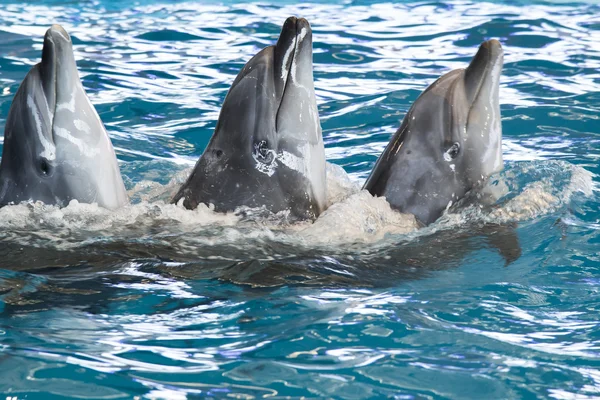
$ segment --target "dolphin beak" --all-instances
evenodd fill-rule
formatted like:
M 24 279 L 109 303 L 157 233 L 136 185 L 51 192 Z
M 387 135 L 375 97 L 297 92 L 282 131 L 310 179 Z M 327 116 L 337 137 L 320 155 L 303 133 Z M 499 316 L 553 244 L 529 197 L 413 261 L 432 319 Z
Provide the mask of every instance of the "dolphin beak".
M 280 128 L 281 118 L 280 113 L 282 106 L 286 101 L 286 93 L 291 92 L 294 98 L 295 86 L 312 87 L 312 31 L 309 22 L 303 18 L 289 17 L 283 25 L 278 41 L 275 46 L 274 53 L 274 78 L 276 97 L 279 101 L 279 107 L 276 113 L 276 130 Z
M 55 24 L 50 27 L 46 33 L 45 38 L 49 38 L 58 43 L 68 44 L 71 45 L 71 39 L 69 35 L 65 29 L 61 25 Z
M 297 19 L 296 26 L 296 37 L 295 60 L 296 63 L 302 63 L 299 58 L 308 58 L 311 64 L 310 67 L 312 71 L 312 30 L 310 24 L 305 18 L 301 18 Z
M 71 39 L 68 33 L 59 25 L 54 24 L 45 34 L 42 53 L 41 68 L 42 85 L 48 102 L 48 108 L 53 111 L 56 107 L 57 95 L 57 87 L 59 75 L 66 73 L 76 68 L 72 47 Z
M 465 71 L 464 82 L 465 80 L 465 88 L 468 101 L 472 104 L 476 101 L 478 95 L 483 87 L 492 82 L 497 82 L 500 76 L 503 64 L 503 51 L 500 43 L 497 39 L 492 39 L 481 44 L 478 51 Z
M 278 47 L 288 48 L 291 45 L 295 45 L 295 39 L 297 31 L 297 26 L 299 19 L 293 16 L 287 18 L 283 25 L 278 41 L 276 45 Z
M 281 80 L 281 90 L 278 94 L 282 95 L 288 79 L 293 70 L 299 54 L 305 47 L 307 42 L 312 50 L 312 35 L 309 22 L 303 18 L 289 17 L 284 23 L 277 43 L 275 46 L 275 70 L 277 75 L 276 80 Z
M 284 24 L 278 40 L 275 46 L 275 74 L 279 76 L 275 76 L 276 88 L 277 93 L 276 94 L 277 98 L 281 98 L 283 94 L 293 64 L 296 45 L 297 19 L 296 17 L 289 17 Z

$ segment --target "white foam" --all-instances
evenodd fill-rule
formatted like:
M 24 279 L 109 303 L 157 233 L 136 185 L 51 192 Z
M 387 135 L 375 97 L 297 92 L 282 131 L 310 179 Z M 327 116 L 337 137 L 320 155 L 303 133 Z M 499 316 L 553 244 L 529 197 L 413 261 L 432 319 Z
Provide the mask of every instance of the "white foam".
M 327 206 L 340 202 L 352 195 L 360 191 L 360 186 L 357 181 L 352 180 L 342 167 L 336 164 L 327 162 L 326 164 Z
M 415 231 L 419 226 L 414 216 L 409 214 L 405 214 L 392 210 L 389 203 L 383 197 L 375 198 L 366 191 L 360 191 L 329 207 L 316 221 L 298 233 L 309 246 L 338 246 L 346 244 L 376 242 L 382 239 L 389 234 L 399 235 Z
M 507 186 L 499 194 L 504 196 L 496 207 L 469 206 L 453 213 L 446 213 L 436 224 L 424 229 L 419 229 L 414 217 L 394 211 L 384 198 L 375 198 L 365 191 L 338 166 L 327 163 L 328 208 L 316 221 L 290 224 L 284 213 L 265 217 L 265 210 L 256 210 L 255 214 L 217 213 L 210 207 L 202 204 L 195 210 L 186 210 L 181 206 L 167 203 L 189 174 L 191 169 L 178 172 L 166 186 L 150 181 L 139 182 L 128 194 L 138 202 L 112 211 L 90 204 L 83 204 L 73 201 L 66 207 L 49 206 L 41 203 L 27 203 L 0 208 L 0 229 L 4 239 L 30 246 L 48 246 L 63 249 L 76 249 L 91 243 L 109 241 L 146 240 L 177 248 L 178 254 L 194 254 L 201 249 L 210 252 L 210 246 L 230 245 L 243 252 L 264 250 L 264 257 L 274 257 L 268 251 L 269 243 L 277 242 L 297 248 L 330 248 L 336 251 L 346 248 L 355 249 L 358 242 L 365 251 L 371 246 L 391 245 L 399 240 L 409 240 L 416 235 L 426 235 L 435 230 L 449 229 L 468 222 L 502 223 L 527 220 L 555 212 L 569 203 L 574 194 L 579 192 L 587 196 L 591 195 L 593 187 L 592 175 L 583 168 L 561 161 L 519 162 L 495 179 L 503 184 L 491 184 L 488 192 L 493 193 L 496 186 Z M 233 254 L 219 253 L 218 257 L 235 258 Z M 529 183 L 520 187 L 517 182 L 521 178 Z
M 591 196 L 593 192 L 593 175 L 583 168 L 563 161 L 535 161 L 517 163 L 518 168 L 513 167 L 508 169 L 497 176 L 493 176 L 483 190 L 484 195 L 497 198 L 491 202 L 501 197 L 499 206 L 493 207 L 482 207 L 489 206 L 490 201 L 476 204 L 453 213 L 446 214 L 438 224 L 447 227 L 473 220 L 482 222 L 499 224 L 529 220 L 552 213 L 569 204 L 574 194 L 579 193 L 587 197 Z M 527 178 L 528 183 L 521 187 L 508 188 L 515 185 L 510 179 Z

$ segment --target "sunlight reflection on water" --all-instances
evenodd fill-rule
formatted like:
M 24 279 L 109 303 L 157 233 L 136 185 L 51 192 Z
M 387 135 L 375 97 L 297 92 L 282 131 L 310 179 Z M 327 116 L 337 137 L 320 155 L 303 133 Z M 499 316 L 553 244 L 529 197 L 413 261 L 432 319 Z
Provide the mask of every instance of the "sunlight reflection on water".
M 515 226 L 523 254 L 507 267 L 485 234 L 465 235 L 463 226 L 450 221 L 405 239 L 392 235 L 372 246 L 318 249 L 310 239 L 261 226 L 246 230 L 237 227 L 238 217 L 213 215 L 207 209 L 192 215 L 165 205 L 138 204 L 120 214 L 76 204 L 61 210 L 30 205 L 1 211 L 3 265 L 11 269 L 0 269 L 0 383 L 0 393 L 41 398 L 53 395 L 105 398 L 192 398 L 196 396 L 289 396 L 359 398 L 390 396 L 410 398 L 592 398 L 600 392 L 597 288 L 599 223 L 596 177 L 579 167 L 597 174 L 600 103 L 600 10 L 595 3 L 476 3 L 471 1 L 382 3 L 355 1 L 342 4 L 220 4 L 96 1 L 5 4 L 0 5 L 0 79 L 2 83 L 0 122 L 4 123 L 13 96 L 28 69 L 38 61 L 46 27 L 58 21 L 71 33 L 83 84 L 109 130 L 130 188 L 144 179 L 166 183 L 176 173 L 194 164 L 212 134 L 223 99 L 239 68 L 260 49 L 276 41 L 282 21 L 291 14 L 309 19 L 314 31 L 315 84 L 328 160 L 343 166 L 354 181 L 362 182 L 417 95 L 442 73 L 465 66 L 482 40 L 498 37 L 506 51 L 501 90 L 508 204 L 491 211 L 474 210 L 474 229 L 485 222 Z M 510 204 L 529 188 L 541 188 L 551 201 L 532 204 L 532 196 Z M 132 234 L 137 226 L 150 231 L 142 237 Z M 531 214 L 513 216 L 528 205 Z M 299 249 L 300 238 L 313 247 Z M 322 230 L 312 236 L 325 242 Z M 261 259 L 245 265 L 244 257 Z M 374 230 L 380 219 L 364 228 Z M 121 233 L 126 241 L 114 243 Z

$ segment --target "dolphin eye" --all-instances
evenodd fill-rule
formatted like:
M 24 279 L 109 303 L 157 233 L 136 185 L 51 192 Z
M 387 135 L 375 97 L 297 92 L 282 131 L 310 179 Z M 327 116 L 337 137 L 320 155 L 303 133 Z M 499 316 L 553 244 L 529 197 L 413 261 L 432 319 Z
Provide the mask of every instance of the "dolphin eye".
M 42 159 L 40 165 L 40 170 L 43 175 L 46 176 L 50 175 L 51 171 L 51 167 L 47 161 L 48 160 Z
M 452 159 L 456 158 L 460 152 L 460 143 L 456 142 L 447 150 L 447 152 L 448 156 Z
M 255 153 L 258 160 L 264 163 L 268 164 L 272 162 L 274 157 L 274 153 L 269 147 L 267 141 L 262 140 L 255 144 Z

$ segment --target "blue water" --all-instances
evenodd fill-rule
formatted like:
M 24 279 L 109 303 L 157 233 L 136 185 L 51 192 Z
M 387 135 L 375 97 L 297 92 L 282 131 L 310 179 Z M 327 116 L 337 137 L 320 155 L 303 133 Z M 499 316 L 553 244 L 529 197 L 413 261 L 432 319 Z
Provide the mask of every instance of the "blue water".
M 308 397 L 313 398 L 532 398 L 587 399 L 600 397 L 600 223 L 598 183 L 600 148 L 600 7 L 592 2 L 446 1 L 388 3 L 366 0 L 306 4 L 97 0 L 25 2 L 6 0 L 0 5 L 0 129 L 4 126 L 11 100 L 30 67 L 39 61 L 44 31 L 53 23 L 61 23 L 71 35 L 84 86 L 111 136 L 133 204 L 115 213 L 75 203 L 64 209 L 36 204 L 0 208 L 0 394 L 17 399 L 78 398 L 111 399 Z M 314 77 L 328 161 L 345 169 L 328 168 L 337 201 L 321 224 L 290 226 L 285 219 L 265 222 L 258 216 L 219 215 L 208 210 L 188 211 L 164 203 L 200 155 L 212 134 L 224 96 L 239 69 L 255 52 L 277 40 L 281 24 L 291 14 L 309 19 L 314 31 Z M 416 96 L 444 72 L 465 66 L 483 40 L 499 38 L 506 53 L 500 91 L 506 170 L 493 179 L 492 186 L 504 188 L 502 200 L 492 209 L 472 207 L 447 216 L 431 227 L 415 232 L 381 202 L 356 192 Z

